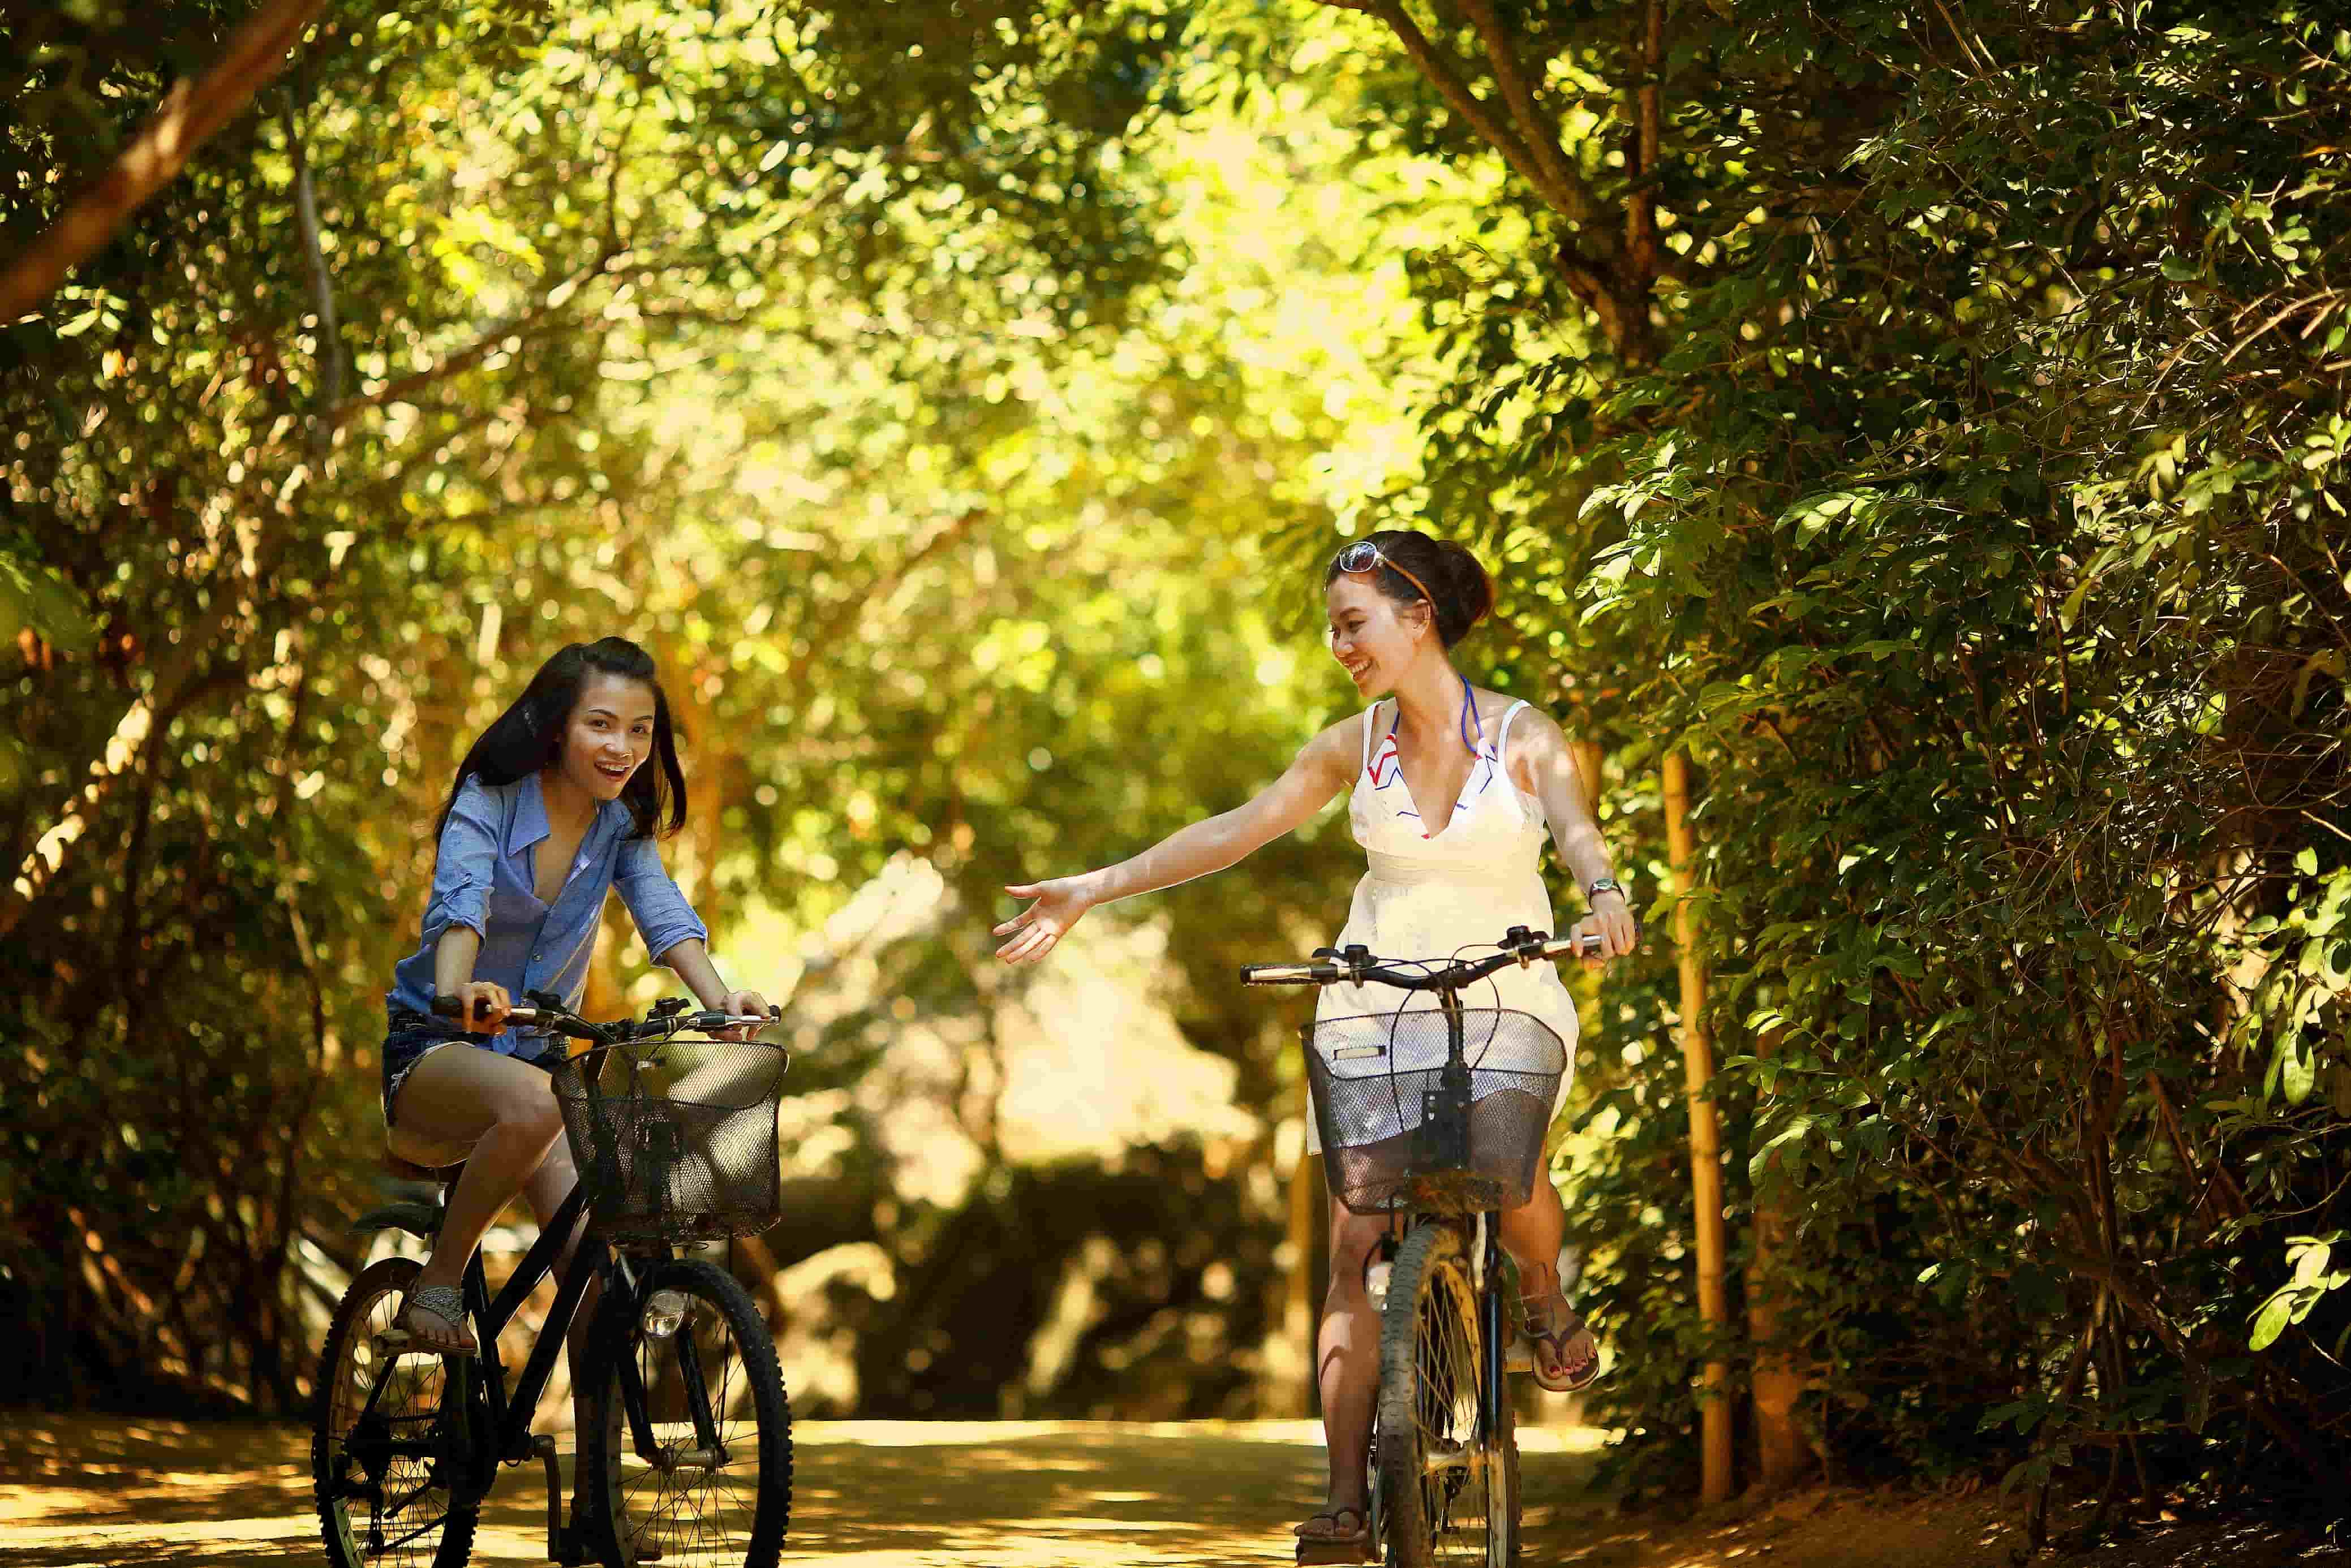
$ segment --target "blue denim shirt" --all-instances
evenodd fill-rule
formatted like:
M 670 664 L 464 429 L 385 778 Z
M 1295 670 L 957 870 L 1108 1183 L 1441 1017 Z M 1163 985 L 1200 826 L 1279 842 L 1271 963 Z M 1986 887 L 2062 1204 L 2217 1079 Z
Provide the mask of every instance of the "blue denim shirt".
M 617 886 L 652 956 L 657 960 L 683 940 L 708 938 L 706 929 L 664 870 L 652 838 L 630 839 L 632 820 L 627 805 L 618 800 L 602 803 L 584 836 L 567 879 L 551 904 L 536 897 L 532 848 L 550 834 L 538 777 L 535 773 L 507 785 L 486 785 L 470 776 L 460 789 L 442 834 L 420 948 L 398 964 L 386 1008 L 428 1012 L 434 990 L 434 946 L 451 925 L 469 926 L 484 938 L 472 978 L 496 982 L 518 1001 L 526 990 L 553 991 L 576 1009 L 583 992 L 596 930 L 608 892 Z M 533 1056 L 544 1047 L 541 1036 L 508 1029 L 491 1039 L 488 1047 L 504 1054 Z

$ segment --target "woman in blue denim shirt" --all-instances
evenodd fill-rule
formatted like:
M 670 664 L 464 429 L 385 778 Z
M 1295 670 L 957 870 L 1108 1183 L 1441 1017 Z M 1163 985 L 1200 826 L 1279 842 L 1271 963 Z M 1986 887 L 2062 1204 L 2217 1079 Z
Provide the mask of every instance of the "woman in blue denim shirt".
M 684 788 L 665 699 L 650 657 L 630 640 L 611 638 L 559 650 L 466 754 L 438 824 L 434 878 L 418 949 L 396 967 L 383 1058 L 383 1103 L 391 1152 L 419 1165 L 465 1164 L 450 1197 L 437 1243 L 395 1324 L 443 1354 L 475 1355 L 479 1348 L 463 1321 L 459 1285 L 465 1266 L 495 1215 L 520 1193 L 544 1225 L 577 1180 L 541 1052 L 560 1053 L 561 1043 L 500 1028 L 517 993 L 550 990 L 578 1007 L 607 893 L 617 887 L 655 961 L 673 970 L 705 1007 L 747 1016 L 768 1011 L 758 992 L 728 990 L 707 956 L 706 929 L 664 869 L 653 840 L 684 823 Z M 457 997 L 470 1034 L 460 1034 L 429 1012 L 434 995 Z

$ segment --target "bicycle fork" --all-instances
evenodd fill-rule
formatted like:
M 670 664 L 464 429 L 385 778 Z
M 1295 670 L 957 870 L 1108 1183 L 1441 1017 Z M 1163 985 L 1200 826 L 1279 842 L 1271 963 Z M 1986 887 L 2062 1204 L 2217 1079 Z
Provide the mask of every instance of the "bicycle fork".
M 1502 1288 L 1505 1278 L 1500 1253 L 1499 1216 L 1479 1216 L 1479 1275 L 1478 1294 L 1480 1334 L 1479 1417 L 1481 1442 L 1493 1474 L 1500 1473 L 1505 1428 L 1503 1405 L 1509 1397 L 1505 1366 L 1508 1315 Z

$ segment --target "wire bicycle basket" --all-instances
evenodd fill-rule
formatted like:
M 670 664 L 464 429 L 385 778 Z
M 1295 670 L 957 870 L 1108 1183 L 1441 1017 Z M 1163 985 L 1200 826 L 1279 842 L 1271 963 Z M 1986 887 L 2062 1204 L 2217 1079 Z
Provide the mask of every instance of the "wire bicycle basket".
M 674 1037 L 590 1051 L 556 1065 L 553 1085 L 577 1169 L 594 1187 L 593 1211 L 597 1229 L 610 1239 L 674 1241 L 703 1241 L 756 1234 L 780 1220 L 778 1112 L 789 1054 L 777 1044 Z
M 1353 1213 L 1370 1215 L 1406 1212 L 1462 1215 L 1514 1209 L 1529 1201 L 1541 1160 L 1544 1138 L 1569 1054 L 1558 1033 L 1531 1014 L 1506 1008 L 1462 1009 L 1463 1064 L 1449 1069 L 1446 1014 L 1435 1008 L 1327 1019 L 1301 1030 L 1329 1189 Z

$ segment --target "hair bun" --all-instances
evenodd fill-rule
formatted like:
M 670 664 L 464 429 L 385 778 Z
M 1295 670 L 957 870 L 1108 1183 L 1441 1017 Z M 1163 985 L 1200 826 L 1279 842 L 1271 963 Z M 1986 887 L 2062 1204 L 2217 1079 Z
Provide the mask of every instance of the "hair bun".
M 1446 639 L 1448 647 L 1489 615 L 1495 599 L 1489 574 L 1472 552 L 1457 541 L 1437 541 L 1436 553 L 1442 564 L 1446 587 L 1458 627 Z

